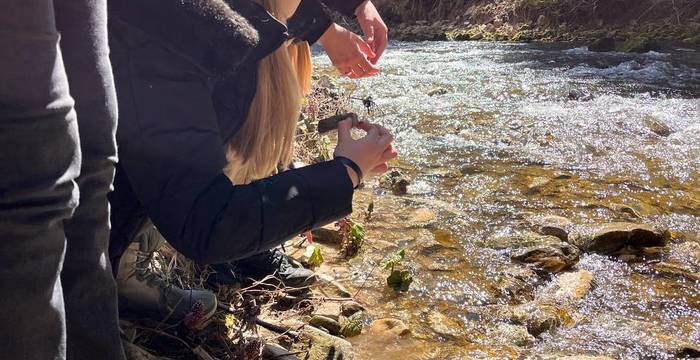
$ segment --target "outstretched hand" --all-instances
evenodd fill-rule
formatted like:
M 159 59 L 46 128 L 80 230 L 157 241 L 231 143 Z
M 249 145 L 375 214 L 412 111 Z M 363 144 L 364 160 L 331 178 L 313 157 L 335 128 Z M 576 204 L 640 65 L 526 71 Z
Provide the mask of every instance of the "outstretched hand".
M 351 159 L 359 166 L 363 173 L 367 178 L 384 173 L 388 170 L 388 161 L 397 157 L 397 153 L 392 146 L 393 137 L 384 127 L 366 122 L 359 123 L 358 127 L 368 133 L 365 136 L 357 140 L 353 139 L 351 134 L 352 120 L 347 119 L 338 123 L 338 145 L 334 152 L 334 156 L 342 156 Z M 356 187 L 358 181 L 352 169 L 348 168 L 348 173 Z
M 368 58 L 372 64 L 376 64 L 382 55 L 386 48 L 388 43 L 388 29 L 376 8 L 370 0 L 368 0 L 359 5 L 355 12 L 356 17 L 359 24 L 374 55 Z
M 360 78 L 372 76 L 379 72 L 379 68 L 374 65 L 370 60 L 376 58 L 376 55 L 367 42 L 359 36 L 341 26 L 336 24 L 332 24 L 321 37 L 319 41 L 325 49 L 328 56 L 335 67 L 343 75 L 352 78 Z

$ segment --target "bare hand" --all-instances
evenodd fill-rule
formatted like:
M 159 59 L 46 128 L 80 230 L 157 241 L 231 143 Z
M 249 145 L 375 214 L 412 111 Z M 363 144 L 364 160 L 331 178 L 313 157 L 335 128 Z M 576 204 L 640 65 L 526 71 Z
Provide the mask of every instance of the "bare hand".
M 319 40 L 325 49 L 328 56 L 333 64 L 342 75 L 352 78 L 360 78 L 372 76 L 379 72 L 379 68 L 368 60 L 377 57 L 368 44 L 359 36 L 337 24 L 332 24 Z
M 372 64 L 376 64 L 382 55 L 386 48 L 388 43 L 388 29 L 371 0 L 368 0 L 364 2 L 356 9 L 355 14 L 358 22 L 374 55 L 369 57 Z
M 368 132 L 364 137 L 357 140 L 353 139 L 350 132 L 352 127 L 352 120 L 344 120 L 339 123 L 338 130 L 338 145 L 334 152 L 334 156 L 342 156 L 351 159 L 359 166 L 366 178 L 385 173 L 388 169 L 387 161 L 397 157 L 397 153 L 392 146 L 393 136 L 383 127 L 365 122 L 360 123 L 359 128 Z M 353 185 L 356 186 L 358 181 L 352 169 L 347 170 L 353 181 Z

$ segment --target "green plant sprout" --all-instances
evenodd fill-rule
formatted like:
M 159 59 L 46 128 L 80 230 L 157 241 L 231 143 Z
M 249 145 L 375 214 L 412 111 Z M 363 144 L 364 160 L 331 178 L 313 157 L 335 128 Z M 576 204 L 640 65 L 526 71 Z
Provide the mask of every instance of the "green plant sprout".
M 396 291 L 404 292 L 409 290 L 410 285 L 413 281 L 413 278 L 407 270 L 397 270 L 396 268 L 406 256 L 406 252 L 404 248 L 382 261 L 382 265 L 385 270 L 391 270 L 390 275 L 386 279 L 388 286 Z

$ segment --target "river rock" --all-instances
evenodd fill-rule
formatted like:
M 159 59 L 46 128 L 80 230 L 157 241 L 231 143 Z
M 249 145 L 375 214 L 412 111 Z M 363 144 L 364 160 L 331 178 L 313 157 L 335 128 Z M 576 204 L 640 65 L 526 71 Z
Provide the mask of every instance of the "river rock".
M 592 287 L 593 275 L 590 271 L 584 270 L 578 270 L 578 271 L 560 274 L 553 286 L 548 289 L 545 289 L 545 294 L 549 295 L 556 303 L 576 302 L 584 298 L 588 293 Z
M 371 336 L 375 337 L 390 338 L 394 338 L 403 337 L 409 335 L 411 331 L 401 320 L 390 318 L 384 318 L 373 321 L 368 331 Z
M 401 171 L 397 170 L 392 170 L 387 173 L 381 176 L 379 180 L 379 186 L 384 189 L 391 190 L 393 194 L 399 196 L 407 194 L 410 183 L 408 177 L 404 175 Z
M 554 236 L 563 241 L 567 241 L 569 233 L 570 233 L 574 226 L 571 220 L 564 217 L 553 215 L 548 215 L 544 216 L 536 217 L 530 219 L 530 223 L 535 227 L 537 232 L 541 234 Z
M 546 332 L 551 332 L 563 324 L 567 324 L 572 321 L 566 310 L 560 308 L 554 305 L 534 302 L 530 302 L 515 307 L 513 311 L 513 319 L 518 322 L 525 325 L 528 332 L 534 336 L 539 336 Z
M 541 283 L 542 279 L 531 269 L 527 267 L 517 266 L 512 266 L 497 275 L 495 283 L 495 289 L 500 297 L 507 297 L 520 302 L 524 300 L 532 300 L 532 293 L 535 287 Z
M 628 247 L 637 248 L 646 247 L 665 246 L 667 240 L 665 235 L 655 230 L 649 226 L 641 224 L 622 222 L 624 223 L 611 223 L 600 226 L 590 234 L 578 236 L 571 241 L 584 251 L 593 252 L 609 255 L 614 253 L 623 248 Z
M 350 302 L 346 302 L 341 305 L 341 311 L 343 316 L 349 317 L 358 312 L 364 311 L 365 309 L 362 305 L 358 303 L 353 301 L 348 301 Z
M 334 335 L 339 335 L 340 333 L 341 326 L 339 322 L 328 317 L 318 315 L 314 315 L 309 322 L 309 324 L 315 327 L 325 329 L 330 333 Z
M 653 265 L 653 269 L 659 274 L 664 276 L 673 277 L 680 277 L 685 278 L 690 281 L 695 281 L 700 282 L 700 274 L 697 269 L 687 265 L 669 262 L 660 262 Z
M 445 315 L 438 311 L 434 311 L 428 314 L 428 323 L 430 327 L 436 334 L 447 337 L 458 337 L 463 335 L 463 324 L 459 320 L 451 318 Z
M 409 217 L 408 220 L 409 225 L 413 227 L 419 227 L 423 228 L 428 227 L 434 224 L 438 216 L 431 210 L 427 208 L 416 209 Z
M 633 37 L 626 40 L 618 49 L 618 51 L 632 53 L 645 53 L 651 51 L 660 51 L 661 46 L 656 42 L 648 38 L 641 36 L 637 37 Z
M 342 236 L 339 231 L 333 229 L 323 228 L 319 228 L 312 231 L 313 241 L 319 243 L 328 245 L 332 245 L 339 246 L 342 242 Z
M 352 298 L 352 294 L 339 282 L 331 276 L 327 274 L 322 273 L 318 273 L 316 277 L 320 280 L 318 284 L 320 288 L 333 294 L 340 297 L 348 298 L 348 299 Z
M 537 234 L 533 232 L 522 232 L 518 233 L 513 233 L 499 234 L 489 237 L 485 242 L 485 246 L 495 249 L 521 249 L 531 247 L 552 245 L 556 245 L 561 243 L 560 239 L 554 236 Z
M 568 99 L 574 101 L 589 101 L 593 99 L 592 95 L 588 94 L 581 90 L 575 89 L 573 89 L 569 91 L 568 95 Z
M 534 265 L 538 269 L 547 271 L 553 273 L 557 273 L 570 268 L 578 262 L 580 250 L 577 247 L 567 243 L 562 242 L 558 244 L 530 247 L 516 251 L 511 257 L 513 260 Z
M 433 97 L 431 96 L 436 96 L 443 95 L 448 93 L 448 90 L 442 87 L 435 87 L 427 92 L 427 95 Z
M 511 344 L 522 347 L 530 345 L 536 341 L 536 340 L 528 331 L 524 326 L 504 323 L 499 323 L 494 329 L 490 329 L 486 332 L 488 337 L 495 340 L 500 343 L 507 344 Z
M 651 131 L 659 136 L 666 137 L 670 136 L 672 132 L 668 125 L 657 119 L 651 116 L 647 116 L 644 120 L 644 123 L 647 127 Z
M 527 194 L 535 194 L 541 192 L 542 189 L 546 186 L 551 183 L 551 179 L 547 177 L 536 177 L 531 180 L 527 186 Z
M 334 301 L 323 301 L 315 311 L 313 315 L 317 315 L 329 318 L 337 321 L 342 313 L 342 306 L 340 302 Z
M 610 52 L 615 50 L 616 43 L 614 38 L 610 37 L 605 37 L 596 40 L 592 42 L 592 43 L 588 45 L 588 50 L 594 52 Z
M 700 243 L 688 241 L 672 246 L 670 252 L 670 260 L 679 263 L 691 266 L 697 268 L 700 272 Z
M 351 343 L 343 339 L 329 334 L 319 329 L 309 326 L 305 326 L 299 334 L 299 341 L 295 343 L 291 352 L 300 352 L 304 354 L 303 358 L 307 360 L 354 360 L 354 355 Z

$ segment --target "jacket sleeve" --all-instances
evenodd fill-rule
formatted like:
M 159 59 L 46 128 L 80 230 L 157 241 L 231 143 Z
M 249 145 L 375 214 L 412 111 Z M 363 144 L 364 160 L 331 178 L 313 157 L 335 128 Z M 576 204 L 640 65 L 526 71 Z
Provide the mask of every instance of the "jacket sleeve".
M 306 230 L 332 222 L 350 213 L 353 191 L 351 182 L 343 165 L 336 160 L 290 171 L 243 186 L 233 186 L 222 173 L 225 162 L 224 150 L 207 78 L 197 75 L 197 69 L 169 51 L 150 42 L 128 48 L 128 58 L 114 64 L 120 111 L 120 124 L 117 135 L 121 164 L 137 197 L 154 223 L 167 240 L 179 251 L 191 258 L 202 263 L 218 263 L 242 258 L 273 247 Z M 122 42 L 112 41 L 114 51 L 121 52 Z
M 365 0 L 349 0 L 345 1 L 339 0 L 302 0 L 299 5 L 295 13 L 287 22 L 290 36 L 297 39 L 309 42 L 311 44 L 315 43 L 319 39 L 332 23 L 332 21 L 324 8 L 324 5 L 331 9 L 335 10 L 346 16 L 354 17 L 354 10 Z

